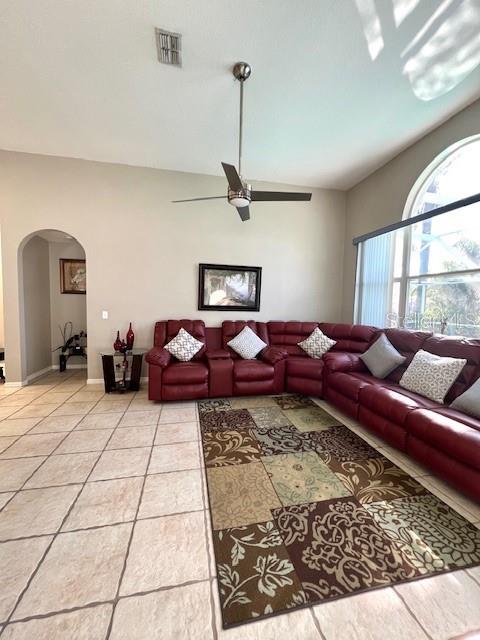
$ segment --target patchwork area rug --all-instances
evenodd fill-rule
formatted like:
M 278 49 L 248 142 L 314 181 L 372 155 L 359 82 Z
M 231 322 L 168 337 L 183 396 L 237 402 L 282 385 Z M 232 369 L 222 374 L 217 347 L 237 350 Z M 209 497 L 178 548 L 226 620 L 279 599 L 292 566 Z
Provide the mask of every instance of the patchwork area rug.
M 224 628 L 285 611 L 368 590 L 480 564 L 480 531 L 406 473 L 308 398 L 300 396 L 281 396 L 209 400 L 198 402 L 208 485 L 219 590 Z

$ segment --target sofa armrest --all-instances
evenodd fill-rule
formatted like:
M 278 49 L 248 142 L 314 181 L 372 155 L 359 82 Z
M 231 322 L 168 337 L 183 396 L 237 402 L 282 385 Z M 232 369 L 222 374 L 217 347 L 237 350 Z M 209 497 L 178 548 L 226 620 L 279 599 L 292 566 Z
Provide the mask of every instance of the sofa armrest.
M 287 358 L 288 354 L 286 351 L 278 347 L 271 346 L 266 348 L 261 352 L 260 356 L 261 360 L 269 364 L 274 365 L 278 362 Z
M 228 350 L 224 349 L 217 349 L 215 350 L 210 350 L 206 351 L 205 355 L 208 361 L 209 360 L 226 359 L 231 358 L 231 355 Z
M 172 356 L 166 349 L 158 347 L 154 347 L 147 353 L 145 358 L 146 362 L 152 365 L 158 366 L 162 368 L 166 368 L 171 360 Z
M 326 353 L 323 357 L 325 365 L 329 372 L 359 372 L 368 371 L 367 367 L 361 359 L 358 354 L 342 352 L 332 352 L 330 353 Z

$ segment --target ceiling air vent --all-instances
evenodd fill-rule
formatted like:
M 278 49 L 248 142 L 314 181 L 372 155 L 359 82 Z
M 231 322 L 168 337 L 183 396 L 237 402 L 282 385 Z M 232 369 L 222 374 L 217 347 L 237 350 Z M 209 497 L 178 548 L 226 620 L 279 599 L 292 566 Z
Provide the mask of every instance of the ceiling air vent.
M 161 63 L 177 66 L 181 66 L 181 34 L 169 32 L 159 28 L 155 29 L 157 48 L 158 58 Z

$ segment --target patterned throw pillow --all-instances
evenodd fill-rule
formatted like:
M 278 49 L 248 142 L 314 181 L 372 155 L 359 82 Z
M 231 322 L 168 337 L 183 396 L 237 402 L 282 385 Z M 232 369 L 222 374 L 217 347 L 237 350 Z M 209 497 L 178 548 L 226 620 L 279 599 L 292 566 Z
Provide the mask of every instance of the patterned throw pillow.
M 246 325 L 243 330 L 234 338 L 226 344 L 244 359 L 255 359 L 258 353 L 268 345 L 262 340 Z
M 204 345 L 202 342 L 196 339 L 188 333 L 185 329 L 181 328 L 175 337 L 163 347 L 179 360 L 183 362 L 188 362 L 197 354 Z
M 327 336 L 326 336 L 317 326 L 307 339 L 297 343 L 311 358 L 319 359 L 336 344 L 336 341 L 331 339 Z
M 437 402 L 442 403 L 446 394 L 457 378 L 467 361 L 466 359 L 459 359 L 448 357 L 441 357 L 420 349 L 415 355 L 399 382 L 400 386 Z

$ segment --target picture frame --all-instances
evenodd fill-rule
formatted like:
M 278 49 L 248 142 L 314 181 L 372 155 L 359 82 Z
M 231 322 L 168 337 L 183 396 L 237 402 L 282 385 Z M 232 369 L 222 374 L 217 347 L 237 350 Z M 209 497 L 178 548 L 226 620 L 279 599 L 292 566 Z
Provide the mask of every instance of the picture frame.
M 199 269 L 198 310 L 235 311 L 251 311 L 258 312 L 260 308 L 260 302 L 262 267 L 211 264 L 201 263 Z
M 86 295 L 86 259 L 71 259 L 59 258 L 60 272 L 60 292 L 63 294 L 75 294 Z

